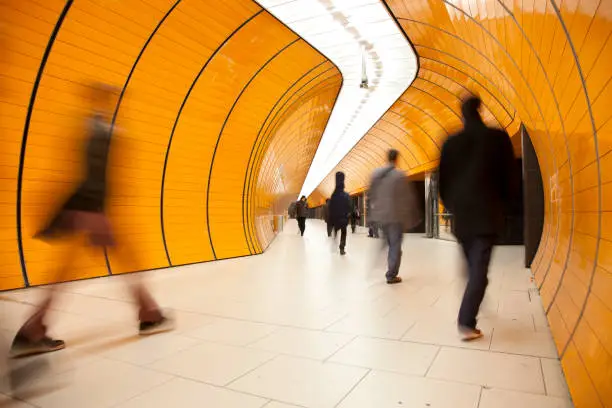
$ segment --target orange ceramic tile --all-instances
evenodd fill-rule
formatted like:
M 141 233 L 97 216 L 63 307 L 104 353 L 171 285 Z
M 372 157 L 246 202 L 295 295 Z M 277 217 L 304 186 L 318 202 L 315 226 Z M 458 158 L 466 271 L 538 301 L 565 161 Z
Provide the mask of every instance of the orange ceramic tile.
M 582 360 L 575 345 L 571 342 L 561 361 L 566 380 L 571 393 L 575 408 L 600 408 L 604 407 L 592 381 Z

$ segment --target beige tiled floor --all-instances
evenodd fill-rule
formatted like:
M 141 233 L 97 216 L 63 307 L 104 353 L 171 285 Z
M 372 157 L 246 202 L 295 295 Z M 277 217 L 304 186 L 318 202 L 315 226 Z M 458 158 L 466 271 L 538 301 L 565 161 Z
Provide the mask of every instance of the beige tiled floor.
M 384 255 L 380 251 L 380 243 L 367 238 L 363 232 L 348 237 L 347 257 L 340 257 L 318 222 L 309 222 L 305 237 L 299 237 L 292 221 L 264 255 L 151 272 L 146 275 L 157 298 L 176 315 L 178 326 L 175 332 L 138 339 L 134 311 L 124 288 L 124 277 L 114 277 L 60 285 L 64 295 L 52 315 L 52 333 L 66 339 L 69 348 L 61 352 L 18 361 L 0 360 L 0 406 L 10 408 L 116 407 L 121 408 L 203 407 L 212 408 L 380 408 L 403 407 L 470 408 L 568 408 L 572 406 L 539 299 L 531 291 L 530 274 L 522 268 L 521 248 L 499 248 L 495 253 L 488 292 L 481 310 L 480 325 L 487 336 L 478 342 L 466 344 L 457 339 L 455 320 L 464 284 L 461 261 L 455 242 L 426 240 L 418 236 L 406 236 L 402 269 L 403 285 L 389 286 L 384 283 Z M 6 353 L 13 335 L 44 289 L 0 293 L 0 352 Z

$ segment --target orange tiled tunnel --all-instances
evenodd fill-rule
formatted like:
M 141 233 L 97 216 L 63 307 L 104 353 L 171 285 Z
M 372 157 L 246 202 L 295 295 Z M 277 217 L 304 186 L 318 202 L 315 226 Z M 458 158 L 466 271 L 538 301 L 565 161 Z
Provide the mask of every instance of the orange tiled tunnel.
M 520 138 L 519 126 L 524 125 L 534 144 L 542 172 L 545 194 L 545 222 L 543 235 L 533 269 L 576 407 L 607 407 L 612 406 L 612 272 L 612 159 L 610 154 L 612 147 L 612 87 L 610 71 L 612 64 L 612 2 L 592 0 L 575 1 L 531 0 L 520 2 L 504 0 L 386 0 L 386 4 L 415 48 L 420 64 L 418 76 L 412 85 L 319 186 L 318 195 L 328 197 L 333 189 L 333 172 L 341 170 L 347 172 L 347 190 L 358 191 L 365 189 L 372 170 L 383 163 L 385 150 L 391 147 L 400 149 L 403 168 L 413 175 L 436 168 L 440 145 L 446 136 L 460 125 L 459 100 L 467 91 L 478 93 L 486 106 L 483 115 L 488 124 L 506 129 L 511 136 Z
M 342 76 L 333 63 L 251 0 L 149 0 L 145 1 L 1 0 L 0 5 L 0 136 L 2 141 L 0 186 L 1 252 L 0 290 L 51 282 L 53 265 L 69 247 L 68 243 L 51 248 L 31 238 L 51 209 L 62 201 L 78 174 L 85 110 L 81 97 L 83 85 L 92 81 L 109 82 L 123 90 L 114 115 L 110 170 L 112 194 L 109 211 L 119 239 L 129 244 L 139 263 L 123 266 L 112 251 L 102 255 L 83 248 L 74 263 L 74 279 L 172 266 L 261 253 L 273 239 L 272 219 L 284 202 L 299 193 L 342 83 Z M 612 407 L 612 245 L 611 130 L 612 2 L 605 0 L 388 0 L 384 2 L 413 45 L 419 59 L 419 74 L 413 84 L 335 168 L 346 172 L 349 191 L 365 189 L 370 172 L 383 162 L 385 150 L 392 146 L 401 150 L 403 168 L 416 175 L 435 168 L 443 139 L 460 126 L 459 99 L 469 90 L 483 97 L 485 121 L 516 136 L 523 123 L 537 151 L 545 188 L 545 228 L 533 269 L 576 407 Z M 329 196 L 333 179 L 327 176 L 314 196 Z

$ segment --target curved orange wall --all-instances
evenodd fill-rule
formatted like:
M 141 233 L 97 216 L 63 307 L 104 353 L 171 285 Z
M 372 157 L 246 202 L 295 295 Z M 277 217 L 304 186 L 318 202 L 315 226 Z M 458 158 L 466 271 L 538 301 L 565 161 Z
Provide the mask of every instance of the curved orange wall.
M 533 269 L 576 407 L 612 407 L 612 183 L 612 85 L 610 71 L 612 64 L 612 3 L 605 0 L 562 1 L 558 0 L 482 0 L 387 0 L 386 4 L 412 42 L 420 59 L 420 71 L 413 85 L 335 169 L 346 171 L 348 190 L 365 189 L 371 170 L 384 163 L 384 151 L 391 147 L 400 148 L 403 168 L 413 174 L 435 168 L 440 145 L 448 133 L 459 126 L 459 98 L 467 89 L 478 92 L 485 103 L 484 116 L 489 124 L 505 128 L 512 136 L 523 122 L 537 150 L 545 188 L 546 218 L 541 245 Z M 320 194 L 329 195 L 333 188 L 333 171 L 319 187 Z
M 1 168 L 1 250 L 0 289 L 53 282 L 53 268 L 69 250 L 76 253 L 71 279 L 165 267 L 261 253 L 275 236 L 272 227 L 273 206 L 280 198 L 298 194 L 342 83 L 341 75 L 336 66 L 251 0 L 131 0 L 113 1 L 5 0 L 0 3 L 1 74 L 0 79 L 0 131 L 3 146 Z M 120 246 L 129 257 L 110 252 L 106 255 L 87 248 L 81 240 L 52 247 L 30 238 L 72 189 L 80 173 L 86 106 L 81 96 L 89 81 L 108 82 L 124 90 L 116 108 L 109 167 L 110 185 L 109 211 Z

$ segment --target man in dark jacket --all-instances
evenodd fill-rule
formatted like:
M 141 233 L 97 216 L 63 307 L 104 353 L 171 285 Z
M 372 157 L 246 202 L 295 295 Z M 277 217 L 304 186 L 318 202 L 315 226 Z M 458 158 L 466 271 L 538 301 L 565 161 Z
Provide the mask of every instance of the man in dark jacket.
M 296 217 L 299 229 L 301 236 L 303 236 L 305 231 L 305 227 L 306 219 L 308 215 L 308 209 L 309 209 L 306 197 L 302 196 L 298 202 L 297 200 L 296 207 Z
M 327 236 L 331 238 L 333 227 L 333 226 L 330 220 L 330 213 L 329 209 L 330 199 L 326 199 L 326 201 L 324 205 L 323 206 L 323 217 L 326 224 L 327 230 Z
M 507 133 L 503 130 L 488 128 L 484 123 L 479 113 L 481 102 L 479 98 L 472 96 L 463 101 L 462 109 L 464 129 L 447 140 L 443 147 L 440 160 L 439 179 L 440 196 L 444 204 L 454 216 L 454 232 L 463 250 L 469 269 L 469 276 L 458 318 L 458 325 L 466 341 L 472 340 L 482 337 L 481 331 L 477 329 L 477 322 L 476 318 L 488 284 L 487 274 L 494 244 L 503 229 L 505 208 L 516 188 L 515 161 L 512 144 Z
M 337 233 L 340 229 L 341 235 L 339 248 L 341 255 L 345 255 L 345 252 L 347 229 L 350 211 L 351 213 L 350 199 L 349 195 L 344 191 L 345 185 L 345 176 L 343 172 L 337 172 L 335 176 L 336 178 L 336 187 L 331 197 L 329 209 L 330 209 L 330 220 L 333 226 L 335 237 Z

